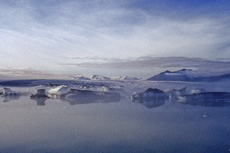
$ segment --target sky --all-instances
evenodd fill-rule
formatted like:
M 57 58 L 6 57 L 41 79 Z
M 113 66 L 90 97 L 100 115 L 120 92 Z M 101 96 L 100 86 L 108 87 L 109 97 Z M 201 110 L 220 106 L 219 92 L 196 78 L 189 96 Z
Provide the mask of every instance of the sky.
M 45 78 L 57 74 L 69 74 L 73 75 L 82 74 L 97 74 L 107 76 L 123 76 L 130 75 L 138 77 L 150 77 L 154 74 L 167 69 L 192 68 L 195 70 L 224 73 L 230 71 L 227 65 L 230 64 L 230 0 L 116 0 L 11 0 L 0 0 L 0 78 L 30 77 Z M 199 61 L 205 61 L 205 64 Z

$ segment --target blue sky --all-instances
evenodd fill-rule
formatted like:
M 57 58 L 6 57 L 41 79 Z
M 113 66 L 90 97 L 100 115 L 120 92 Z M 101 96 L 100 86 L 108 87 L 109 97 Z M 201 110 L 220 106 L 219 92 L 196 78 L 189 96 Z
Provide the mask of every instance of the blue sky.
M 53 73 L 84 73 L 112 75 L 135 75 L 134 70 L 136 68 L 122 70 L 123 66 L 116 67 L 118 73 L 110 73 L 108 69 L 98 67 L 102 64 L 110 63 L 112 69 L 111 62 L 128 61 L 134 61 L 146 57 L 156 58 L 157 57 L 176 57 L 199 58 L 215 61 L 221 59 L 225 61 L 229 61 L 230 53 L 230 0 L 192 0 L 194 1 L 183 0 L 78 0 L 0 0 L 0 56 L 1 54 L 0 67 L 3 71 L 8 70 L 14 71 L 23 70 L 45 71 Z M 152 69 L 147 69 L 146 72 L 152 70 L 157 66 L 151 65 Z M 150 66 L 145 61 L 146 67 Z M 126 72 L 130 74 L 123 74 Z

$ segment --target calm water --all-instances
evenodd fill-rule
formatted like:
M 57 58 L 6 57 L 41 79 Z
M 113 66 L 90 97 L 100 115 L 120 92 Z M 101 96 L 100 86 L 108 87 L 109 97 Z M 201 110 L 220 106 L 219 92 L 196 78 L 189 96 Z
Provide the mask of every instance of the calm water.
M 211 107 L 195 106 L 172 102 L 167 100 L 157 107 L 149 108 L 142 104 L 132 102 L 129 98 L 122 97 L 118 100 L 99 100 L 87 99 L 82 102 L 76 102 L 57 99 L 37 100 L 33 100 L 28 96 L 23 96 L 13 99 L 0 98 L 0 152 L 81 152 L 175 152 L 181 152 L 185 153 L 196 152 L 200 153 L 221 152 L 230 152 L 230 107 Z

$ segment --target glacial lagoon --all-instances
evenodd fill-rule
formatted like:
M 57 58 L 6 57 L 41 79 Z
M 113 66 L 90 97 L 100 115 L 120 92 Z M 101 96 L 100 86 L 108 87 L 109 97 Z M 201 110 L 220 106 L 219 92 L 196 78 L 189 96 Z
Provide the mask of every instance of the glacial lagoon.
M 134 92 L 138 93 L 152 87 L 164 89 L 167 87 L 177 87 L 188 86 L 188 84 L 180 83 L 157 83 L 147 84 L 140 83 L 136 85 L 132 82 L 125 85 L 127 89 L 119 91 L 114 95 L 107 95 L 106 100 L 91 94 L 88 98 L 82 99 L 78 97 L 69 97 L 70 99 L 49 98 L 41 99 L 31 99 L 29 95 L 25 94 L 20 96 L 0 97 L 0 120 L 1 124 L 0 131 L 0 152 L 20 152 L 24 153 L 37 152 L 121 152 L 172 152 L 191 153 L 195 152 L 199 153 L 226 152 L 230 152 L 230 106 L 226 105 L 201 105 L 197 104 L 183 103 L 166 99 L 156 104 L 149 102 L 151 107 L 142 102 L 133 102 L 130 97 Z M 13 90 L 28 93 L 35 89 L 33 87 L 8 87 Z M 213 91 L 215 84 L 193 84 L 189 86 L 200 87 L 204 87 L 208 90 Z M 218 87 L 214 89 L 226 91 L 228 86 L 223 83 L 222 88 Z

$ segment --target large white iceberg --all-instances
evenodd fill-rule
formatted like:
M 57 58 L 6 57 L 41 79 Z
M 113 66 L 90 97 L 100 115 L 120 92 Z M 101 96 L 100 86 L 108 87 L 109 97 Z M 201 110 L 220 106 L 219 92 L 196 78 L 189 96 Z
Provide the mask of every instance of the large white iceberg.
M 68 93 L 70 89 L 70 87 L 66 85 L 60 85 L 62 86 L 58 86 L 49 90 L 48 92 L 48 96 L 51 97 L 55 95 L 58 96 L 60 96 Z

